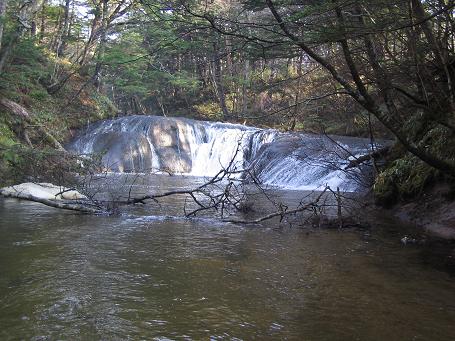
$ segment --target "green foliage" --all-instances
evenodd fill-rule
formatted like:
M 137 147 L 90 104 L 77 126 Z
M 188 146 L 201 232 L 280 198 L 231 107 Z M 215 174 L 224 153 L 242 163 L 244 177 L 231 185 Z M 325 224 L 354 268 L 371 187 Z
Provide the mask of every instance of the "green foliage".
M 18 144 L 7 146 L 0 146 L 0 186 L 9 185 L 26 181 L 47 182 L 52 182 L 58 184 L 67 184 L 76 182 L 75 174 L 82 174 L 86 171 L 81 165 L 77 157 L 51 149 L 46 148 L 39 150 Z
M 401 200 L 406 200 L 414 198 L 420 195 L 432 182 L 438 174 L 435 170 L 412 155 L 408 155 L 394 161 L 382 172 L 378 176 L 375 183 L 374 188 L 375 199 L 378 204 L 388 207 L 392 206 Z
M 455 134 L 444 127 L 440 125 L 432 129 L 426 131 L 421 140 L 420 145 L 425 147 L 433 154 L 444 158 L 449 161 L 455 162 Z
M 173 74 L 169 81 L 172 86 L 179 87 L 177 88 L 190 92 L 188 93 L 193 93 L 197 90 L 199 89 L 200 83 L 197 79 L 187 72 L 186 71 L 182 71 L 177 73 Z
M 29 96 L 38 101 L 42 101 L 48 98 L 49 96 L 48 92 L 42 89 L 33 89 L 31 90 L 30 91 Z
M 6 117 L 0 113 L 0 147 L 10 146 L 16 143 L 16 140 L 14 132 L 12 131 L 10 127 L 6 122 Z
M 376 201 L 380 204 L 386 206 L 390 206 L 401 200 L 405 201 L 420 196 L 426 188 L 433 184 L 437 179 L 444 178 L 441 173 L 415 157 L 409 154 L 405 154 L 403 148 L 394 148 L 390 156 L 393 160 L 384 171 L 380 173 L 376 180 L 374 190 Z M 410 119 L 405 128 L 409 130 L 415 139 L 419 138 L 419 145 L 428 149 L 432 154 L 450 161 L 455 161 L 455 135 L 442 126 L 436 126 L 432 129 L 423 129 L 422 124 L 425 120 L 421 112 L 416 112 Z
M 47 93 L 40 83 L 40 80 L 47 78 L 49 74 L 46 62 L 46 57 L 43 53 L 42 48 L 36 46 L 33 39 L 24 39 L 19 42 L 13 51 L 11 63 L 6 68 L 6 72 L 2 73 L 0 77 L 0 90 L 12 100 L 19 100 L 25 96 L 33 100 L 41 101 L 48 97 Z
M 94 96 L 95 106 L 94 108 L 96 109 L 95 113 L 98 119 L 106 119 L 112 116 L 116 115 L 118 110 L 112 102 L 108 97 L 101 94 L 95 94 Z
M 8 182 L 12 177 L 16 171 L 13 166 L 17 160 L 17 153 L 15 153 L 14 149 L 17 144 L 16 138 L 14 133 L 7 122 L 7 117 L 0 112 L 0 185 L 10 184 Z
M 194 106 L 194 108 L 199 115 L 208 119 L 218 120 L 216 119 L 222 119 L 223 114 L 221 109 L 218 103 L 214 102 L 209 102 L 207 103 L 199 104 Z

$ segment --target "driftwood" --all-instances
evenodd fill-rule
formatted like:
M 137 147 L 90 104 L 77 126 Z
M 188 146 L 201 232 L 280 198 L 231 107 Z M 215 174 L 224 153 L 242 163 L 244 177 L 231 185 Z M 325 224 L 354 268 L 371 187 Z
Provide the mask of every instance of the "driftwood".
M 222 169 L 213 177 L 203 184 L 195 188 L 187 190 L 179 190 L 164 192 L 166 193 L 145 195 L 137 198 L 129 198 L 125 201 L 119 203 L 128 204 L 135 204 L 139 203 L 144 204 L 148 200 L 156 201 L 160 198 L 176 195 L 189 195 L 194 203 L 198 205 L 198 208 L 190 212 L 185 214 L 187 217 L 194 216 L 199 212 L 220 207 L 222 213 L 226 205 L 231 205 L 238 209 L 241 202 L 241 198 L 238 198 L 236 194 L 238 194 L 235 189 L 234 183 L 227 176 L 237 173 L 241 173 L 244 171 L 229 171 L 225 169 Z M 216 188 L 221 189 L 216 186 L 224 180 L 228 180 L 230 182 L 223 187 L 221 185 L 222 190 L 218 193 L 212 193 L 213 189 Z M 207 204 L 203 203 L 202 200 L 198 199 L 196 195 L 200 195 L 208 199 L 209 203 Z
M 182 190 L 170 191 L 159 194 L 151 194 L 133 198 L 129 197 L 123 204 L 135 204 L 140 203 L 145 204 L 146 200 L 152 200 L 156 202 L 159 198 L 175 195 L 188 195 L 198 207 L 190 212 L 185 212 L 186 217 L 195 216 L 198 212 L 213 209 L 220 210 L 222 217 L 227 207 L 232 206 L 237 210 L 241 210 L 241 205 L 244 198 L 235 183 L 237 180 L 231 178 L 232 175 L 238 174 L 242 174 L 250 171 L 247 169 L 237 170 L 235 164 L 235 160 L 240 148 L 240 143 L 226 168 L 223 168 L 215 175 L 205 183 L 195 188 L 187 190 Z M 198 199 L 197 195 L 203 198 L 204 199 Z M 222 183 L 227 181 L 227 184 Z
M 371 153 L 361 156 L 350 161 L 348 165 L 345 168 L 345 170 L 356 167 L 360 166 L 363 163 L 370 160 L 384 157 L 388 152 L 390 148 L 390 146 L 386 146 Z
M 66 188 L 61 186 L 57 186 L 49 183 L 23 183 L 17 185 L 1 188 L 0 189 L 0 196 L 8 197 L 37 202 L 51 207 L 76 211 L 93 214 L 107 213 L 106 209 L 100 204 L 95 201 L 91 200 L 73 188 Z
M 290 215 L 308 210 L 309 210 L 316 206 L 324 194 L 328 190 L 327 186 L 323 191 L 321 191 L 317 197 L 312 201 L 304 205 L 292 210 L 280 210 L 272 213 L 253 220 L 249 220 L 227 219 L 223 219 L 224 222 L 228 222 L 238 224 L 258 224 L 264 221 L 269 220 L 276 217 L 281 217 L 281 221 L 286 215 Z
M 11 113 L 22 118 L 26 122 L 29 124 L 33 124 L 33 115 L 22 106 L 14 102 L 3 97 L 0 97 L 0 105 L 7 109 Z M 42 126 L 38 125 L 35 125 L 42 136 L 56 149 L 62 151 L 66 151 L 59 141 Z
M 9 197 L 41 203 L 48 206 L 56 208 L 69 210 L 92 214 L 103 214 L 107 212 L 101 208 L 94 206 L 91 202 L 83 200 L 74 201 L 68 200 L 54 200 L 37 197 L 29 194 L 20 194 L 16 195 L 2 194 L 6 197 Z

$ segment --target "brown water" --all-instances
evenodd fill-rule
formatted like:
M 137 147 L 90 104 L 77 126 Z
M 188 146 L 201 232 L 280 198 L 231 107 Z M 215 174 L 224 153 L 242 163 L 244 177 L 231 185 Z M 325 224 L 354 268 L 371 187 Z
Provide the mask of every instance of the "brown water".
M 203 340 L 274 339 L 305 340 L 455 340 L 455 278 L 425 263 L 420 247 L 401 245 L 399 227 L 381 222 L 369 229 L 345 230 L 330 230 L 287 228 L 251 228 L 227 224 L 208 218 L 189 220 L 158 215 L 170 205 L 179 206 L 182 202 L 173 198 L 158 209 L 155 216 L 147 215 L 147 207 L 134 210 L 135 214 L 113 217 L 81 215 L 54 209 L 38 204 L 0 198 L 0 340 L 149 340 L 186 339 Z M 302 194 L 290 192 L 286 196 L 298 198 Z

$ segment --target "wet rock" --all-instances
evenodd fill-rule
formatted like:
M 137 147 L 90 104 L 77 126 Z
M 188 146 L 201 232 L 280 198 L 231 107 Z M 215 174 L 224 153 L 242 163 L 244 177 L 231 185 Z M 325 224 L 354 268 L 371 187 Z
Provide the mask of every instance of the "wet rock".
M 401 244 L 405 245 L 410 244 L 417 244 L 417 239 L 407 236 L 404 236 L 404 237 L 400 239 Z
M 149 144 L 145 136 L 137 135 L 132 133 L 112 131 L 97 135 L 93 143 L 93 149 L 92 153 L 100 155 L 103 164 L 109 171 L 118 172 L 146 172 L 152 169 L 152 152 Z
M 66 149 L 79 154 L 101 154 L 104 167 L 109 170 L 119 172 L 146 172 L 151 169 L 164 171 L 170 173 L 184 173 L 197 176 L 213 176 L 231 164 L 231 170 L 239 171 L 246 169 L 253 170 L 242 175 L 246 179 L 253 173 L 260 183 L 286 188 L 309 190 L 319 189 L 326 185 L 345 191 L 361 190 L 362 181 L 358 178 L 367 177 L 368 173 L 358 169 L 342 170 L 351 155 L 364 154 L 370 144 L 368 140 L 342 137 L 331 138 L 321 135 L 290 133 L 281 133 L 275 130 L 264 130 L 232 124 L 207 122 L 181 118 L 172 118 L 152 116 L 127 116 L 95 124 L 68 145 Z

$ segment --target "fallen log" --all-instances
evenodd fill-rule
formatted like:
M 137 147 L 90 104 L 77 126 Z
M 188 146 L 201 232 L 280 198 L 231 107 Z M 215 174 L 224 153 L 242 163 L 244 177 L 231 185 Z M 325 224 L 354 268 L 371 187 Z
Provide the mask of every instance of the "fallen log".
M 374 159 L 376 159 L 384 157 L 388 152 L 390 148 L 390 146 L 386 146 L 371 153 L 361 156 L 350 161 L 348 165 L 345 168 L 345 170 L 359 166 L 365 162 Z
M 0 97 L 0 105 L 2 106 L 14 115 L 20 117 L 29 124 L 33 124 L 33 115 L 26 109 L 22 106 L 17 103 L 3 97 Z M 37 128 L 41 135 L 56 149 L 62 151 L 66 151 L 60 142 L 41 125 L 36 125 Z
M 56 208 L 69 210 L 76 211 L 93 214 L 105 214 L 106 211 L 98 208 L 90 207 L 89 204 L 85 204 L 81 202 L 76 203 L 68 201 L 54 200 L 37 197 L 29 194 L 28 195 L 24 194 L 24 195 L 15 196 L 9 195 L 4 195 L 2 196 L 16 198 L 18 199 L 31 201 L 41 203 L 48 206 Z
M 19 185 L 2 188 L 0 190 L 0 194 L 5 197 L 9 197 L 41 203 L 48 206 L 56 208 L 76 211 L 93 214 L 103 214 L 107 211 L 101 207 L 97 206 L 85 196 L 74 190 L 46 183 L 37 184 L 33 183 L 24 183 Z

